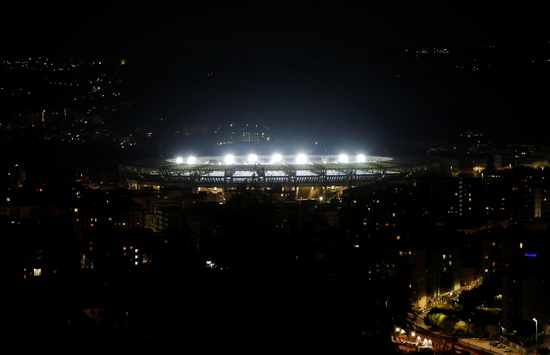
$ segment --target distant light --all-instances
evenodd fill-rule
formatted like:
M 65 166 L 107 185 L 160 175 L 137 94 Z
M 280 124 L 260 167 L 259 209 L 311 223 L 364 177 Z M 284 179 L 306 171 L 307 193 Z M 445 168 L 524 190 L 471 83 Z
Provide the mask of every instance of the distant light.
M 338 158 L 338 162 L 343 163 L 348 163 L 348 158 L 347 154 L 340 154 Z
M 257 161 L 257 155 L 255 154 L 250 154 L 248 157 L 248 162 L 251 162 L 252 163 Z
M 538 254 L 526 253 L 525 252 L 525 256 L 528 257 L 536 257 L 537 255 Z
M 273 154 L 271 162 L 274 163 L 280 163 L 282 160 L 282 155 L 277 153 L 275 154 Z
M 196 162 L 196 157 L 192 156 L 188 157 L 187 163 L 190 164 L 195 164 Z
M 224 159 L 225 164 L 233 164 L 235 160 L 235 157 L 232 155 L 226 155 Z
M 365 155 L 361 154 L 358 154 L 356 160 L 357 158 L 357 162 L 361 163 L 366 162 L 366 158 Z
M 298 164 L 302 164 L 307 163 L 307 156 L 305 154 L 301 153 L 296 156 L 296 163 Z
M 183 163 L 183 158 L 181 157 L 177 157 L 176 159 L 176 163 L 179 164 Z

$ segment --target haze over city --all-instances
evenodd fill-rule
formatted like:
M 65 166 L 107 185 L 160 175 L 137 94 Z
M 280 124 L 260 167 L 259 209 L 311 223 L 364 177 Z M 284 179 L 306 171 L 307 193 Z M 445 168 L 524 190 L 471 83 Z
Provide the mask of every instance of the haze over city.
M 142 4 L 99 1 L 73 8 L 54 4 L 41 4 L 28 8 L 15 4 L 9 21 L 3 23 L 5 59 L 36 57 L 91 59 L 101 61 L 125 59 L 129 66 L 141 71 L 138 81 L 139 107 L 130 119 L 152 121 L 163 118 L 175 124 L 200 123 L 265 123 L 287 129 L 291 133 L 336 136 L 340 139 L 403 139 L 405 133 L 424 138 L 440 135 L 451 136 L 465 130 L 482 131 L 486 134 L 542 138 L 529 124 L 537 124 L 546 111 L 544 82 L 548 74 L 548 29 L 540 11 L 492 2 L 402 2 L 361 4 L 357 2 L 330 4 L 264 2 L 256 4 L 190 2 L 184 5 L 162 2 L 150 7 Z

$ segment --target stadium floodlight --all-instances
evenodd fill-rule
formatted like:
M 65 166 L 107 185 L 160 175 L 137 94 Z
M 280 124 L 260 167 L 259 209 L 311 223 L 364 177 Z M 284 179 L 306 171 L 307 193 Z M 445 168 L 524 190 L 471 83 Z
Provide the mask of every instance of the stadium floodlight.
M 256 154 L 249 154 L 248 158 L 248 162 L 250 163 L 254 163 L 256 162 L 258 158 Z
M 192 156 L 188 157 L 187 163 L 190 164 L 195 164 L 196 162 L 196 157 Z
M 299 164 L 303 164 L 307 163 L 307 155 L 305 154 L 301 153 L 296 156 L 296 163 Z
M 362 163 L 366 162 L 366 158 L 365 155 L 362 154 L 358 154 L 356 160 L 357 158 L 357 162 Z
M 347 154 L 340 154 L 338 157 L 338 162 L 341 163 L 348 163 L 348 158 Z
M 235 160 L 235 159 L 234 155 L 231 155 L 229 154 L 225 156 L 224 160 L 225 164 L 233 164 Z
M 177 157 L 175 161 L 176 161 L 177 164 L 179 164 L 183 163 L 183 158 L 181 157 Z
M 282 155 L 280 154 L 277 153 L 273 154 L 271 161 L 273 163 L 280 163 L 282 160 Z

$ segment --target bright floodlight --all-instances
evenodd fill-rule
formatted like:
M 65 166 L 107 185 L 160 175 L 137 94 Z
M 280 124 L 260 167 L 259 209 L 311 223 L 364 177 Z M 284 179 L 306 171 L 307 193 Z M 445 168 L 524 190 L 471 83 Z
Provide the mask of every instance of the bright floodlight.
M 282 155 L 277 153 L 275 154 L 273 154 L 271 162 L 274 163 L 280 163 L 282 160 Z
M 232 155 L 226 155 L 224 159 L 225 164 L 233 164 L 235 160 L 235 157 Z
M 301 153 L 296 156 L 296 163 L 299 164 L 303 164 L 307 162 L 307 156 L 305 154 Z
M 181 157 L 177 157 L 176 159 L 176 163 L 179 164 L 183 163 L 183 158 Z
M 196 157 L 192 156 L 188 157 L 187 163 L 190 164 L 195 164 L 196 162 Z
M 365 155 L 361 154 L 358 154 L 357 157 L 357 162 L 364 163 L 362 162 L 366 162 L 366 158 Z
M 348 156 L 345 154 L 340 154 L 338 158 L 338 162 L 343 163 L 348 163 Z
M 251 162 L 252 163 L 257 161 L 257 155 L 255 154 L 249 154 L 248 158 L 248 162 Z

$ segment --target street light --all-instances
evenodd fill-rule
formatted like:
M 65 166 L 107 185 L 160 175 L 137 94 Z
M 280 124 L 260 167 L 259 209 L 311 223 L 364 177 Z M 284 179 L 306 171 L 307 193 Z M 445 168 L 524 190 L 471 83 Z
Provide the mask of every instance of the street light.
M 538 346 L 538 322 L 536 318 L 533 318 L 533 319 L 535 322 L 535 335 L 536 345 L 535 349 L 537 352 Z

